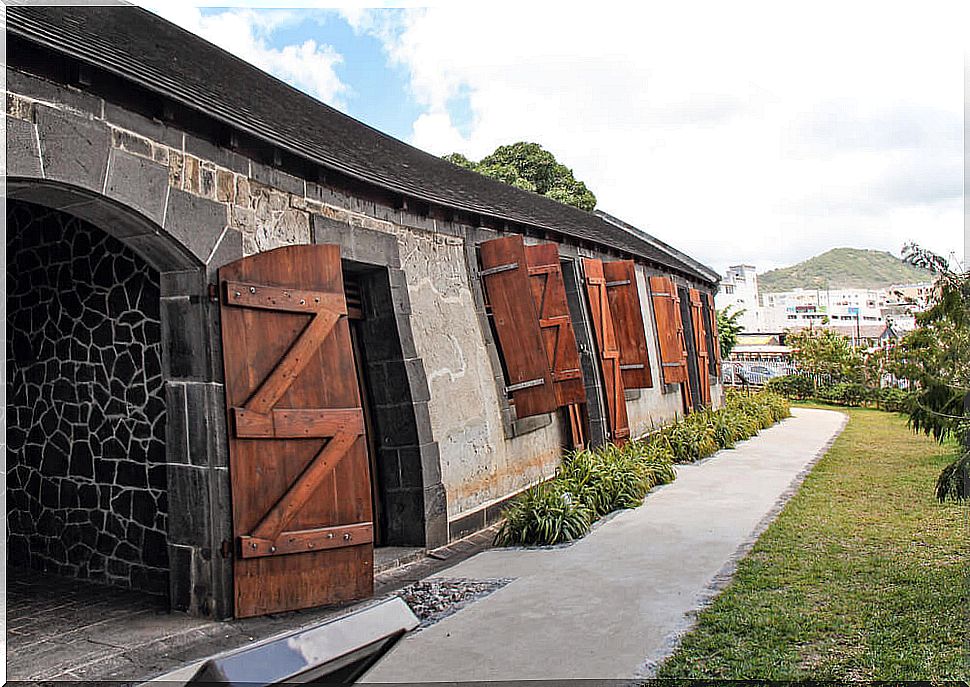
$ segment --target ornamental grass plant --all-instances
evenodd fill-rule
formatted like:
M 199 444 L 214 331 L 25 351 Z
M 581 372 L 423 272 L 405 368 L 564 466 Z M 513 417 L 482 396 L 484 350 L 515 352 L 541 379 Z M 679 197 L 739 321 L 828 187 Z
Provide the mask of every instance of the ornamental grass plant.
M 645 437 L 619 445 L 611 444 L 567 453 L 552 479 L 528 489 L 516 498 L 503 513 L 504 520 L 496 536 L 497 545 L 550 545 L 566 542 L 584 536 L 596 520 L 614 511 L 639 506 L 648 492 L 655 487 L 673 481 L 676 476 L 674 464 L 693 462 L 750 437 L 790 415 L 789 403 L 780 395 L 768 392 L 745 394 L 727 392 L 723 409 L 697 411 Z

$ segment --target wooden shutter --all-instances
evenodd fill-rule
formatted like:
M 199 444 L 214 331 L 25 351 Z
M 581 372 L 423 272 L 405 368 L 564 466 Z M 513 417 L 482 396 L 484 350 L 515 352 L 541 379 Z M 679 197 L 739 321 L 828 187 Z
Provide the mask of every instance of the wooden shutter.
M 620 368 L 625 389 L 648 388 L 653 386 L 643 319 L 635 272 L 635 266 L 632 260 L 605 262 L 603 266 L 609 303 L 620 352 Z
M 586 402 L 586 397 L 576 339 L 568 307 L 557 247 L 553 242 L 525 247 L 527 263 L 533 298 L 539 318 L 539 325 L 543 335 L 547 357 L 555 389 L 558 407 Z
M 660 276 L 654 276 L 649 279 L 653 309 L 658 331 L 658 341 L 660 346 L 663 383 L 670 384 L 687 382 L 687 354 L 680 308 L 679 296 L 671 279 Z
M 711 346 L 709 346 L 709 350 L 713 363 L 714 374 L 719 381 L 721 374 L 721 359 L 716 311 L 713 296 L 709 293 L 705 293 L 704 296 L 707 308 L 707 326 L 709 326 Z
M 704 303 L 700 292 L 696 289 L 690 289 L 689 294 L 694 338 L 698 362 L 698 372 L 700 379 L 700 400 L 703 405 L 709 406 L 711 402 L 710 377 L 710 365 L 708 349 L 708 340 L 705 323 L 706 317 L 703 307 Z
M 362 411 L 348 324 L 338 245 L 286 246 L 236 261 L 219 269 L 222 338 L 229 431 L 230 472 L 235 543 L 234 583 L 237 618 L 335 603 L 370 596 L 373 586 L 373 536 L 371 490 Z
M 483 242 L 479 247 L 482 277 L 509 383 L 507 389 L 514 401 L 517 418 L 522 418 L 551 412 L 557 408 L 556 395 L 538 315 L 531 293 L 531 287 L 525 250 L 521 236 L 512 236 Z
M 620 366 L 620 353 L 617 341 L 607 293 L 603 264 L 599 259 L 582 259 L 591 318 L 593 322 L 604 385 L 610 429 L 614 440 L 621 442 L 630 435 L 627 415 L 623 381 Z

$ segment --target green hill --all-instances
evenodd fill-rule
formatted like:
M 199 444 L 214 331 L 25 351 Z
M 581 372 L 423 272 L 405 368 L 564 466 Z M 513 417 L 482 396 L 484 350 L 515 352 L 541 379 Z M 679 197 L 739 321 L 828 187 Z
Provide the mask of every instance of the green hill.
M 789 267 L 771 270 L 758 276 L 760 293 L 788 291 L 797 288 L 813 289 L 860 288 L 880 288 L 894 284 L 927 281 L 931 279 L 930 273 L 910 265 L 888 252 L 853 248 L 836 248 Z

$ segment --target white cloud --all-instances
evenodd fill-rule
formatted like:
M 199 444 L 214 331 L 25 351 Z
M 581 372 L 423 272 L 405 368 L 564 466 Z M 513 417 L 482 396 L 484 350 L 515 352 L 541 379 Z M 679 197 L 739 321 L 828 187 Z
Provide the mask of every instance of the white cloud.
M 271 44 L 272 34 L 279 29 L 299 23 L 307 14 L 296 10 L 266 10 L 243 8 L 226 9 L 210 14 L 203 14 L 200 9 L 187 3 L 173 2 L 145 2 L 143 6 L 297 88 L 332 106 L 343 107 L 351 89 L 337 75 L 335 68 L 344 58 L 330 46 L 310 39 L 300 43 L 276 47 Z
M 651 232 L 717 268 L 740 261 L 753 262 L 761 269 L 791 263 L 835 246 L 848 245 L 897 251 L 910 238 L 940 252 L 960 251 L 962 240 L 962 145 L 964 9 L 956 4 L 893 5 L 885 3 L 774 3 L 650 4 L 639 10 L 610 2 L 581 5 L 477 3 L 443 5 L 397 14 L 392 28 L 380 10 L 352 13 L 354 25 L 383 39 L 390 61 L 407 68 L 414 97 L 425 110 L 414 122 L 411 143 L 437 154 L 459 151 L 474 159 L 514 140 L 536 140 L 552 151 L 597 193 L 600 207 Z M 464 93 L 473 118 L 464 136 L 449 115 L 450 106 Z

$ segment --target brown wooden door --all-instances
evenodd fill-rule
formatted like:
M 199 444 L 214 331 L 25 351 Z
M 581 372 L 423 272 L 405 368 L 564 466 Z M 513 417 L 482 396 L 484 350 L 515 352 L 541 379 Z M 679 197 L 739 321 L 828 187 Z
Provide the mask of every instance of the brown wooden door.
M 542 333 L 556 394 L 557 405 L 561 407 L 586 402 L 586 396 L 575 335 L 568 307 L 557 247 L 553 242 L 525 247 L 530 283 Z
M 620 354 L 620 367 L 624 385 L 626 389 L 647 388 L 652 387 L 652 376 L 650 368 L 645 331 L 636 277 L 635 265 L 632 260 L 605 262 L 603 266 L 610 308 L 613 318 Z
M 517 419 L 551 412 L 557 408 L 556 393 L 535 304 L 531 296 L 531 286 L 525 249 L 521 236 L 516 235 L 487 241 L 479 244 L 481 275 L 505 367 L 508 384 L 507 391 L 513 400 Z
M 236 617 L 244 617 L 357 599 L 373 594 L 373 539 L 371 493 L 363 419 L 343 289 L 339 247 L 331 245 L 289 246 L 244 258 L 219 269 L 222 333 L 228 418 L 235 555 L 234 572 Z
M 593 322 L 604 385 L 610 428 L 614 441 L 621 443 L 630 436 L 623 381 L 620 366 L 620 354 L 609 304 L 602 260 L 585 258 L 583 265 L 591 318 Z
M 652 301 L 658 336 L 658 341 L 661 353 L 661 367 L 663 380 L 665 384 L 686 383 L 688 379 L 686 345 L 677 291 L 670 278 L 659 276 L 652 276 L 649 280 Z

